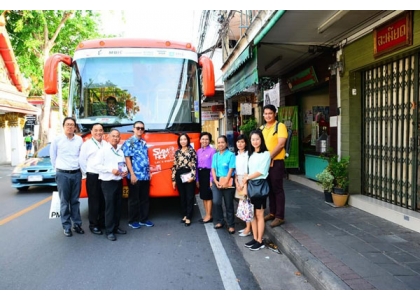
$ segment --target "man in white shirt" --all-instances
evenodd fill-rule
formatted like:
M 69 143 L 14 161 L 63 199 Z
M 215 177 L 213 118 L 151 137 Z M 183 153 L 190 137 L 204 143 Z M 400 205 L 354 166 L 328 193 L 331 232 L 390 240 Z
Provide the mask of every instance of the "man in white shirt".
M 101 181 L 99 178 L 99 172 L 97 164 L 94 163 L 95 158 L 103 146 L 109 144 L 101 138 L 104 132 L 102 124 L 97 123 L 93 125 L 91 130 L 92 138 L 84 142 L 80 150 L 79 163 L 83 174 L 86 174 L 86 189 L 88 196 L 88 206 L 89 228 L 92 233 L 100 235 L 103 233 L 101 229 L 104 225 L 105 204 L 101 185 Z
M 116 129 L 112 129 L 109 135 L 109 143 L 103 147 L 101 149 L 95 159 L 95 163 L 98 167 L 99 173 L 99 178 L 101 181 L 101 185 L 105 200 L 105 229 L 108 240 L 116 241 L 115 233 L 120 234 L 126 234 L 125 230 L 119 228 L 121 211 L 122 193 L 122 178 L 126 177 L 128 173 L 124 155 L 119 144 L 120 140 L 120 132 Z
M 52 165 L 56 170 L 56 177 L 57 187 L 60 199 L 60 211 L 62 226 L 64 230 L 64 235 L 68 237 L 72 236 L 71 226 L 73 221 L 73 229 L 76 233 L 83 234 L 84 232 L 81 227 L 82 223 L 80 212 L 80 205 L 79 198 L 81 187 L 82 174 L 79 165 L 79 154 L 83 141 L 81 137 L 75 134 L 76 124 L 75 118 L 67 117 L 63 120 L 64 134 L 58 136 L 51 142 L 50 151 L 50 156 Z

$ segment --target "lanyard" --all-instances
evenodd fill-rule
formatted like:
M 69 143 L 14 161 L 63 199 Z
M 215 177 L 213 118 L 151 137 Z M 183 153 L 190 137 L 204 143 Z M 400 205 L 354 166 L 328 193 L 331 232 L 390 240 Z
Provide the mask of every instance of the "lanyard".
M 117 153 L 117 150 L 116 152 L 113 146 L 111 146 L 111 150 L 112 150 L 114 154 L 120 157 L 123 157 L 121 155 Z
M 93 137 L 92 139 L 91 139 L 98 148 L 99 150 L 100 148 L 100 146 L 99 145 Z

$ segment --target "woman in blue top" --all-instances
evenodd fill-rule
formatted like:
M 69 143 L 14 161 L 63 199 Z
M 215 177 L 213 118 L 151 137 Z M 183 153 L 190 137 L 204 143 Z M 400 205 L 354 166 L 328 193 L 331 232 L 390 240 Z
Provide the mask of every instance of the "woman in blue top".
M 248 174 L 244 175 L 244 180 L 246 183 L 251 180 L 263 179 L 267 178 L 271 160 L 270 153 L 267 148 L 261 130 L 255 130 L 250 133 L 250 138 L 251 146 L 249 151 L 248 170 Z M 264 217 L 264 212 L 266 205 L 267 196 L 263 197 L 252 197 L 251 202 L 254 206 L 254 218 L 251 223 L 253 235 L 253 239 L 244 245 L 251 250 L 258 250 L 264 248 L 263 239 L 265 226 Z
M 235 230 L 234 221 L 235 223 L 234 212 L 234 200 L 235 188 L 229 188 L 227 184 L 220 180 L 221 177 L 233 178 L 236 159 L 235 154 L 227 149 L 228 142 L 225 135 L 218 136 L 217 142 L 218 152 L 213 155 L 212 164 L 212 175 L 213 181 L 211 184 L 211 188 L 213 196 L 213 219 L 215 224 L 214 228 L 217 229 L 223 228 L 225 223 L 223 215 L 222 202 L 222 198 L 224 201 L 226 211 L 226 215 L 229 233 L 234 234 Z

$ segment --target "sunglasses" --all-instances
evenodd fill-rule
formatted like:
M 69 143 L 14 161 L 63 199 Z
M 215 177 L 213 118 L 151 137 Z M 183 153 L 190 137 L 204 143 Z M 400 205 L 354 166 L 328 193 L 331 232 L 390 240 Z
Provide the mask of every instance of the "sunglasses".
M 143 127 L 135 127 L 136 130 L 143 130 L 144 132 L 145 128 Z

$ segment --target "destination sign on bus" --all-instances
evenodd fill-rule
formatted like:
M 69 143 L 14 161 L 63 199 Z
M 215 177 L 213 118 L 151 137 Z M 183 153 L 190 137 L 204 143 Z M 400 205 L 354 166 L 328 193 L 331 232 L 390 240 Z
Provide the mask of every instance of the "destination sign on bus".
M 74 60 L 83 58 L 102 57 L 149 57 L 172 58 L 178 58 L 191 60 L 197 62 L 197 54 L 191 51 L 182 50 L 176 49 L 168 49 L 146 48 L 105 48 L 101 49 L 89 49 L 77 50 L 74 55 Z

